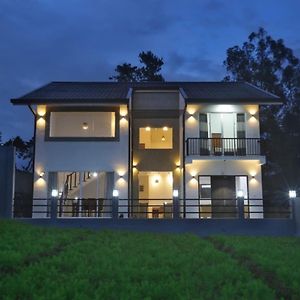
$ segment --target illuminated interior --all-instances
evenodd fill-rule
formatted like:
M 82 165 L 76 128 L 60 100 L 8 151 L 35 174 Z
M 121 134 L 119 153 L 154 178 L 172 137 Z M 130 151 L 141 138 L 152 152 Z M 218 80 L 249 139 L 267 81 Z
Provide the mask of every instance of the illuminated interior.
M 89 137 L 115 137 L 115 112 L 108 112 L 97 111 L 93 112 L 51 112 L 50 117 L 50 126 L 49 137 L 76 137 L 80 138 Z
M 143 128 L 139 128 L 139 148 L 142 149 L 172 149 L 173 147 L 173 133 L 172 128 L 168 127 L 164 126 L 166 127 L 157 128 L 147 127 Z
M 140 217 L 142 216 L 140 212 L 144 212 L 143 217 L 150 218 L 167 218 L 171 217 L 172 208 L 173 186 L 173 176 L 172 172 L 139 172 L 138 176 L 139 188 L 139 207 Z

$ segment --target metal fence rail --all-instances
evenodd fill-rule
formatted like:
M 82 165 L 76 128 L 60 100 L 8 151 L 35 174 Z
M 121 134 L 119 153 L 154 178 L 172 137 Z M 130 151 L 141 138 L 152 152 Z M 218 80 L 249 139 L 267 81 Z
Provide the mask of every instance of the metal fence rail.
M 173 218 L 173 199 L 164 199 L 160 198 L 152 199 L 136 199 L 133 198 L 129 199 L 119 199 L 119 216 L 123 217 L 126 212 L 129 218 L 152 219 L 169 219 Z
M 18 202 L 14 202 L 13 209 L 13 218 L 116 218 L 143 219 L 231 219 L 287 219 L 292 218 L 292 207 L 290 202 L 274 201 L 270 204 L 264 203 L 263 199 L 243 199 L 239 198 L 221 199 L 215 199 L 211 198 L 207 199 L 188 198 L 184 199 L 175 198 L 171 199 L 124 199 L 112 198 L 108 199 L 104 198 L 99 199 L 93 198 L 88 198 L 76 199 L 70 198 L 66 199 L 40 198 L 33 198 L 31 204 Z
M 66 199 L 57 199 L 57 205 L 55 209 L 57 218 L 112 218 L 112 199 L 106 199 L 84 198 L 78 199 L 68 198 Z M 53 198 L 32 198 L 32 204 L 24 203 L 18 203 L 14 202 L 13 209 L 13 214 L 14 218 L 48 218 L 54 216 L 51 216 L 53 208 Z M 30 211 L 30 215 L 28 214 L 28 210 Z M 26 215 L 23 211 L 27 211 Z

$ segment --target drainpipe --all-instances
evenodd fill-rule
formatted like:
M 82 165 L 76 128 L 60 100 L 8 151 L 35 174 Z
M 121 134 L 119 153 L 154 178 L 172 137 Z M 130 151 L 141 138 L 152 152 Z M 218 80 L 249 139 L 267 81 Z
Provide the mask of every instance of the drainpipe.
M 34 128 L 33 145 L 33 151 L 32 168 L 32 205 L 33 205 L 34 187 L 34 182 L 35 168 L 35 164 L 36 146 L 36 131 L 37 115 L 36 113 L 31 106 L 32 105 L 28 105 L 28 107 L 32 113 L 34 117 Z M 32 213 L 32 210 L 31 211 Z

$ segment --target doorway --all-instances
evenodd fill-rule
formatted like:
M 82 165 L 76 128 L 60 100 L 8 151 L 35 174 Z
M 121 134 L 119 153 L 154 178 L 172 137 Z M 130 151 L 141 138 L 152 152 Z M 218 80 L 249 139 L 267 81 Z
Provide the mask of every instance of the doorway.
M 138 193 L 137 216 L 140 218 L 172 218 L 172 206 L 173 176 L 173 172 L 161 172 L 151 171 L 149 172 L 139 172 L 138 177 Z
M 238 193 L 243 195 L 244 198 L 247 202 L 248 196 L 248 180 L 246 175 L 224 176 L 215 175 L 217 176 L 199 176 L 199 188 L 200 210 L 200 216 L 203 218 L 236 218 L 238 213 L 237 201 L 236 198 Z

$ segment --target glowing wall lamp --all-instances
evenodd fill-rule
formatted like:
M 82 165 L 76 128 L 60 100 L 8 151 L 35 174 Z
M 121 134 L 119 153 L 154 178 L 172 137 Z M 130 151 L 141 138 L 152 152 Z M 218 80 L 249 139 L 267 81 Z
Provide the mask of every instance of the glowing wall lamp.
M 119 195 L 119 191 L 115 189 L 114 191 L 113 189 L 113 195 L 112 193 L 113 197 L 118 197 Z
M 295 190 L 290 190 L 289 193 L 289 198 L 292 198 L 290 199 L 295 198 L 297 197 L 297 194 Z
M 173 190 L 173 197 L 178 197 L 179 195 L 179 191 L 177 190 Z
M 57 197 L 59 194 L 57 189 L 52 189 L 51 194 L 52 197 Z
M 42 105 L 39 105 L 37 108 L 37 115 L 41 117 L 45 116 L 46 112 L 46 106 Z
M 45 174 L 44 170 L 43 172 L 42 170 L 39 174 L 39 178 L 43 178 Z

